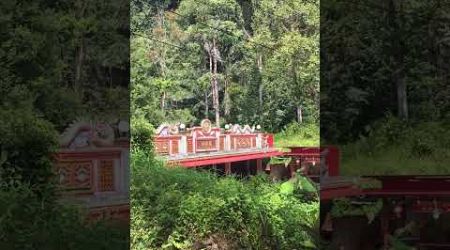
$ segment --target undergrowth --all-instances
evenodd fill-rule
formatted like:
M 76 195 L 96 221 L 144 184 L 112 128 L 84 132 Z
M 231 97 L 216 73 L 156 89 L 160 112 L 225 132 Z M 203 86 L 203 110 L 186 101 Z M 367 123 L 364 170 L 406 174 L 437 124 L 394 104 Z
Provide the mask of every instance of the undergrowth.
M 175 167 L 167 168 L 160 162 L 155 159 L 152 154 L 147 154 L 140 150 L 136 150 L 132 152 L 131 217 L 131 248 L 136 249 L 206 249 L 214 244 L 221 249 L 314 249 L 314 243 L 317 239 L 316 232 L 316 222 L 318 218 L 318 202 L 314 201 L 307 202 L 299 200 L 294 194 L 287 194 L 280 191 L 281 184 L 272 183 L 265 175 L 260 175 L 244 181 L 231 177 L 218 177 L 209 173 Z
M 355 142 L 342 147 L 342 174 L 347 175 L 385 175 L 412 174 L 416 175 L 425 174 L 450 174 L 450 168 L 448 164 L 450 157 L 450 128 L 448 124 L 433 122 L 428 122 L 416 124 L 403 122 L 392 116 L 388 116 L 387 118 L 381 121 L 372 128 L 368 128 L 368 133 Z
M 127 225 L 120 225 L 103 222 L 94 223 L 87 223 L 84 218 L 84 212 L 73 206 L 65 205 L 59 203 L 53 194 L 37 193 L 30 185 L 22 184 L 0 190 L 0 249 L 8 249 L 53 250 L 66 249 L 70 250 L 87 249 L 124 249 L 128 248 L 129 242 L 129 230 Z
M 319 146 L 320 136 L 319 126 L 317 124 L 309 123 L 305 123 L 301 124 L 297 123 L 292 123 L 286 127 L 282 132 L 275 134 L 274 142 L 276 148 L 285 148 L 295 146 Z

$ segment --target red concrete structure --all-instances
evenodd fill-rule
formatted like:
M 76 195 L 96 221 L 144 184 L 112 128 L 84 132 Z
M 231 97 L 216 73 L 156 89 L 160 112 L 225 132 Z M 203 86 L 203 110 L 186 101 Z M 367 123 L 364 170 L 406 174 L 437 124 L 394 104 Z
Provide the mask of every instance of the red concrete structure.
M 237 168 L 244 168 L 251 172 L 263 171 L 263 161 L 275 156 L 281 156 L 283 153 L 273 148 L 273 135 L 264 133 L 254 127 L 235 125 L 227 125 L 225 129 L 212 127 L 210 121 L 206 119 L 201 122 L 201 126 L 186 129 L 182 126 L 178 126 L 166 124 L 161 125 L 156 131 L 154 139 L 155 149 L 156 153 L 162 157 L 170 165 L 176 165 L 191 168 L 204 167 L 220 168 L 226 174 L 232 173 Z
M 383 199 L 383 208 L 378 217 L 378 236 L 381 240 L 383 247 L 387 247 L 389 243 L 389 236 L 400 230 L 407 230 L 409 223 L 415 223 L 419 231 L 404 240 L 421 249 L 450 249 L 450 232 L 430 227 L 434 225 L 449 223 L 450 209 L 450 176 L 379 176 L 345 177 L 338 175 L 339 161 L 339 151 L 335 148 L 328 151 L 328 161 L 329 175 L 321 177 L 320 192 L 321 206 L 327 211 L 322 211 L 321 217 L 328 217 L 326 213 L 332 206 L 333 199 L 347 198 L 356 204 L 376 199 Z M 331 222 L 324 218 L 322 228 L 333 228 L 332 225 L 324 225 Z M 363 249 L 359 246 L 345 249 Z M 379 184 L 374 186 L 366 185 L 375 182 Z M 447 221 L 442 221 L 441 217 L 445 217 Z
M 128 124 L 123 122 L 116 124 L 99 123 L 88 121 L 81 121 L 73 124 L 67 128 L 60 138 L 60 149 L 56 152 L 54 164 L 60 186 L 59 191 L 63 200 L 70 203 L 77 204 L 88 213 L 89 219 L 119 219 L 129 224 L 129 143 Z
M 202 121 L 201 126 L 186 129 L 181 125 L 176 125 L 164 124 L 157 128 L 153 141 L 155 145 L 155 151 L 159 155 L 170 165 L 175 165 L 190 168 L 204 168 L 209 167 L 222 169 L 225 174 L 233 173 L 236 168 L 247 169 L 246 173 L 255 173 L 266 170 L 272 173 L 277 172 L 278 178 L 288 178 L 294 174 L 297 170 L 302 169 L 312 178 L 319 182 L 320 172 L 320 165 L 324 158 L 322 150 L 326 150 L 330 152 L 326 161 L 331 163 L 330 173 L 334 175 L 338 175 L 338 168 L 335 163 L 339 158 L 338 152 L 336 148 L 330 147 L 323 149 L 316 147 L 292 147 L 289 152 L 283 152 L 273 147 L 273 135 L 262 132 L 254 127 L 235 125 L 227 125 L 224 129 L 212 127 L 210 121 L 206 119 Z M 264 163 L 269 161 L 273 157 L 280 157 L 284 159 L 291 158 L 288 166 L 273 164 L 267 164 L 264 169 Z

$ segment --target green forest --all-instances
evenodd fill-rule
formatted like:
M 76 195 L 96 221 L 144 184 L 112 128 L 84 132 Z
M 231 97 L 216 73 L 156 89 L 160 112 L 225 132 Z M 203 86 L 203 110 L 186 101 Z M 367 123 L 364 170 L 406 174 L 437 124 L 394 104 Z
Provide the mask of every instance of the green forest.
M 263 131 L 275 133 L 275 146 L 281 148 L 295 145 L 318 146 L 319 140 L 319 1 L 223 0 L 208 0 L 156 1 L 132 0 L 131 5 L 131 38 L 130 42 L 131 82 L 132 169 L 131 192 L 131 248 L 137 249 L 314 249 L 319 245 L 318 228 L 319 205 L 315 187 L 305 194 L 304 184 L 300 179 L 294 178 L 286 182 L 273 182 L 266 173 L 242 179 L 234 176 L 219 177 L 211 172 L 167 166 L 155 157 L 153 146 L 149 141 L 155 128 L 164 123 L 185 124 L 189 127 L 198 126 L 202 119 L 208 118 L 218 127 L 223 128 L 225 124 L 260 125 Z
M 152 141 L 154 129 L 163 123 L 197 125 L 206 117 L 221 129 L 227 124 L 260 125 L 263 132 L 274 133 L 275 147 L 337 145 L 341 151 L 341 175 L 442 174 L 449 174 L 450 140 L 450 4 L 437 0 L 336 1 L 302 0 L 138 0 L 124 1 L 13 0 L 0 2 L 0 135 L 0 249 L 122 249 L 130 246 L 135 249 L 316 249 L 320 244 L 318 222 L 320 208 L 315 185 L 306 193 L 304 183 L 297 177 L 284 182 L 274 182 L 265 174 L 244 178 L 231 176 L 219 177 L 209 172 L 167 166 L 156 158 Z M 60 201 L 53 165 L 53 155 L 58 148 L 58 137 L 73 120 L 93 120 L 114 123 L 120 120 L 130 120 L 131 128 L 131 216 L 130 227 L 107 222 L 85 223 L 85 211 Z
M 448 14 L 450 6 L 442 1 L 350 1 L 321 1 L 321 46 L 320 136 L 323 144 L 338 144 L 342 151 L 342 174 L 347 175 L 434 174 L 449 174 L 448 162 L 450 157 L 450 107 L 449 60 L 450 56 L 449 37 L 450 20 Z
M 259 124 L 267 132 L 280 132 L 291 124 L 318 124 L 319 90 L 319 7 L 318 2 L 304 1 L 236 1 L 232 0 L 204 1 L 185 0 L 181 1 L 150 1 L 135 0 L 131 6 L 131 77 L 132 119 L 145 119 L 155 127 L 164 122 L 180 122 L 190 125 L 198 125 L 201 119 L 209 118 L 219 127 L 229 123 L 238 124 Z
M 82 1 L 15 0 L 0 2 L 1 45 L 0 50 L 0 134 L 0 234 L 0 249 L 122 249 L 129 244 L 129 228 L 113 227 L 102 222 L 87 224 L 83 221 L 84 213 L 75 207 L 59 202 L 52 164 L 52 155 L 58 147 L 58 136 L 68 124 L 77 119 L 125 119 L 129 117 L 129 21 L 129 4 L 124 1 Z

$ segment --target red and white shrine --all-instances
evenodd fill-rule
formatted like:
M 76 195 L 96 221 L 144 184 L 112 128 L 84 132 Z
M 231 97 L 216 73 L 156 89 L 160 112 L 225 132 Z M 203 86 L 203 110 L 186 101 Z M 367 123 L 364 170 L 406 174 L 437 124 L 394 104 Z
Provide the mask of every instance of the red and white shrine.
M 61 195 L 64 202 L 76 203 L 87 210 L 88 214 L 91 219 L 122 219 L 127 223 L 129 219 L 129 127 L 127 122 L 119 122 L 115 124 L 110 124 L 102 122 L 78 121 L 69 126 L 60 137 L 60 148 L 55 155 L 55 163 L 56 171 L 59 181 Z
M 155 151 L 159 155 L 171 165 L 177 165 L 190 168 L 203 167 L 211 167 L 219 170 L 226 174 L 235 173 L 244 171 L 248 174 L 263 171 L 263 160 L 275 156 L 283 155 L 282 153 L 273 147 L 273 135 L 262 132 L 259 126 L 255 127 L 235 125 L 226 125 L 224 129 L 213 127 L 208 119 L 204 119 L 199 127 L 185 128 L 183 124 L 177 126 L 175 125 L 163 124 L 157 128 L 154 139 Z

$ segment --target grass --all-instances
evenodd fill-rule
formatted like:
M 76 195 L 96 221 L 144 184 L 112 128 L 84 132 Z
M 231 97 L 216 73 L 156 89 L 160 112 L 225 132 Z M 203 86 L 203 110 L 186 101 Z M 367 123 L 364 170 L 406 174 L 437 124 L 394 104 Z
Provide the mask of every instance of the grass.
M 357 141 L 341 147 L 342 153 L 341 170 L 341 174 L 353 176 L 358 175 L 450 175 L 450 133 L 447 125 L 440 123 L 430 122 L 415 124 L 414 125 L 402 123 L 392 119 L 384 121 L 366 137 L 362 137 Z
M 405 157 L 400 148 L 394 146 L 373 155 L 365 155 L 363 154 L 351 157 L 343 158 L 341 164 L 341 174 L 347 176 L 370 175 L 446 175 L 450 174 L 450 167 L 449 165 L 450 159 L 445 157 L 441 158 L 435 158 L 427 157 L 423 158 L 413 157 Z
M 341 175 L 351 176 L 370 175 L 450 175 L 450 154 L 449 147 L 450 139 L 449 128 L 442 124 L 430 122 L 413 125 L 404 124 L 391 118 L 381 122 L 374 129 L 370 135 L 348 145 L 339 146 L 342 152 L 340 168 Z M 275 147 L 288 152 L 288 147 L 299 146 L 316 147 L 320 145 L 320 134 L 318 125 L 312 124 L 304 124 L 292 123 L 283 130 L 275 135 L 274 139 Z
M 303 124 L 293 123 L 288 126 L 282 131 L 274 135 L 274 145 L 275 147 L 286 151 L 288 147 L 298 146 L 305 146 L 307 147 L 312 146 L 317 147 L 320 145 L 319 126 L 316 124 Z

